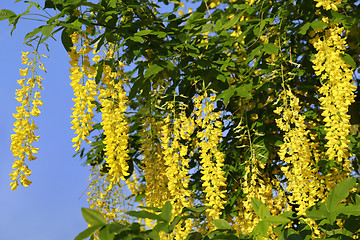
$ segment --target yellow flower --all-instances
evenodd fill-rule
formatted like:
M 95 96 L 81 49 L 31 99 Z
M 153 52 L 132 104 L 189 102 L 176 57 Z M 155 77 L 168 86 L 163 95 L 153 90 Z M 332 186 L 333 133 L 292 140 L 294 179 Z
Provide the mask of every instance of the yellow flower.
M 205 200 L 205 206 L 210 206 L 213 208 L 207 210 L 208 216 L 211 219 L 218 219 L 226 201 L 225 198 L 225 190 L 221 187 L 226 186 L 226 181 L 225 174 L 222 168 L 224 160 L 224 154 L 218 150 L 218 146 L 222 138 L 221 123 L 219 120 L 220 116 L 220 112 L 214 112 L 214 104 L 209 101 L 214 101 L 214 96 L 208 97 L 205 92 L 204 95 L 200 95 L 194 98 L 196 122 L 199 128 L 197 135 L 200 156 L 202 168 L 201 169 L 203 184 L 203 188 L 206 195 Z M 208 227 L 213 228 L 210 221 Z
M 95 78 L 97 69 L 90 65 L 88 53 L 93 49 L 89 47 L 90 39 L 84 38 L 82 42 L 82 45 L 79 51 L 77 51 L 77 46 L 72 47 L 69 53 L 71 67 L 70 70 L 70 79 L 72 80 L 70 84 L 72 87 L 74 92 L 75 98 L 73 98 L 74 104 L 73 111 L 71 117 L 74 119 L 70 122 L 74 125 L 70 128 L 75 130 L 76 135 L 73 139 L 74 144 L 73 147 L 76 147 L 76 151 L 79 150 L 83 141 L 90 143 L 90 142 L 87 138 L 91 132 L 93 122 L 92 118 L 94 114 L 92 110 L 96 107 L 94 103 L 97 92 L 97 86 L 93 78 Z M 70 36 L 74 44 L 78 43 L 80 35 L 78 33 L 74 33 Z M 82 61 L 78 62 L 81 56 Z
M 20 72 L 21 77 L 22 76 L 26 76 L 28 73 L 29 68 L 25 68 L 27 69 L 21 69 L 19 70 Z
M 354 101 L 355 96 L 353 92 L 357 89 L 353 84 L 353 72 L 340 56 L 346 51 L 346 37 L 343 37 L 344 28 L 339 26 L 339 24 L 333 24 L 324 30 L 318 33 L 311 41 L 317 51 L 316 57 L 313 61 L 313 67 L 319 77 L 320 76 L 324 83 L 318 91 L 322 95 L 319 99 L 321 105 L 323 120 L 325 124 L 325 129 L 327 132 L 325 137 L 327 141 L 325 147 L 328 160 L 334 160 L 341 166 L 341 170 L 333 168 L 333 177 L 327 177 L 325 179 L 329 188 L 337 181 L 344 179 L 352 170 L 351 164 L 348 160 L 350 156 L 348 148 L 349 141 L 347 137 L 350 131 L 350 117 L 348 113 L 348 108 Z M 339 4 L 339 1 L 321 1 L 320 3 L 328 8 L 333 4 Z
M 44 105 L 40 99 L 40 92 L 34 90 L 35 88 L 42 89 L 40 78 L 36 73 L 35 68 L 37 65 L 42 66 L 38 52 L 33 51 L 34 57 L 32 61 L 28 62 L 28 58 L 29 52 L 22 52 L 22 63 L 31 66 L 32 73 L 33 77 L 28 79 L 24 78 L 17 81 L 21 88 L 17 90 L 15 99 L 20 103 L 20 106 L 16 108 L 17 113 L 13 114 L 15 120 L 13 129 L 15 133 L 11 135 L 11 144 L 10 148 L 16 161 L 12 165 L 13 170 L 10 174 L 10 178 L 12 181 L 10 184 L 12 190 L 16 189 L 20 182 L 25 187 L 29 186 L 31 182 L 27 177 L 31 175 L 31 171 L 28 168 L 25 162 L 26 160 L 31 161 L 36 159 L 35 155 L 39 149 L 32 146 L 33 142 L 38 141 L 39 136 L 34 135 L 37 128 L 33 120 L 30 119 L 31 116 L 38 116 L 40 112 L 38 106 Z M 25 69 L 20 69 L 20 75 L 25 77 L 28 73 L 29 67 Z
M 101 57 L 98 55 L 95 56 L 91 59 L 95 62 L 97 62 L 101 60 Z
M 316 6 L 317 8 L 322 7 L 326 10 L 329 10 L 338 11 L 337 5 L 340 5 L 341 4 L 341 0 L 314 0 L 317 2 Z

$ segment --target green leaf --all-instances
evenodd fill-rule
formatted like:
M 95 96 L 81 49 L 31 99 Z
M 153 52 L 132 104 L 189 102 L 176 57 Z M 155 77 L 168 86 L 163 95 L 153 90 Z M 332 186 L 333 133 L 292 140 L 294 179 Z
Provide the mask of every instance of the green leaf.
M 360 216 L 360 207 L 356 205 L 352 205 L 350 206 L 345 206 L 338 212 L 346 215 L 359 216 Z
M 67 30 L 65 27 L 61 34 L 61 40 L 63 45 L 67 52 L 71 52 L 70 46 L 71 48 L 73 45 L 71 38 L 67 32 L 66 30 Z
M 254 139 L 253 147 L 255 151 L 255 156 L 257 160 L 258 158 L 261 162 L 266 163 L 269 157 L 269 153 L 268 149 L 265 144 L 265 141 L 263 137 L 258 137 L 255 141 Z
M 316 220 L 320 220 L 325 218 L 328 217 L 329 214 L 324 204 L 322 203 L 317 203 L 317 204 L 311 207 L 306 210 L 306 216 L 309 218 Z
M 160 216 L 164 221 L 169 222 L 171 221 L 172 215 L 172 206 L 170 202 L 171 201 L 167 201 L 162 208 L 162 210 Z
M 353 177 L 349 177 L 336 185 L 335 189 L 332 189 L 329 194 L 326 200 L 326 207 L 329 212 L 334 211 L 339 202 L 343 200 L 348 196 L 349 192 L 349 190 L 353 188 L 354 187 L 356 183 L 356 179 Z
M 142 30 L 134 34 L 134 36 L 141 36 L 148 35 L 153 32 L 153 30 L 145 29 L 147 30 Z
M 251 6 L 247 4 L 233 4 L 233 7 L 239 10 L 243 10 L 244 9 L 252 7 Z
M 95 79 L 96 84 L 99 84 L 102 77 L 103 71 L 103 67 L 105 66 L 101 63 L 98 65 L 97 72 Z
M 285 217 L 276 215 L 277 216 L 269 216 L 269 217 L 264 220 L 268 222 L 271 224 L 277 225 L 286 224 L 290 222 L 291 220 Z
M 328 25 L 329 24 L 322 22 L 324 21 L 318 20 L 316 20 L 311 23 L 311 27 L 315 30 L 322 29 L 326 28 Z
M 263 47 L 263 45 L 261 45 L 259 46 L 251 51 L 251 52 L 248 56 L 245 62 L 245 64 L 247 64 L 251 62 L 254 58 L 256 56 L 260 55 L 261 53 L 261 51 Z
M 220 74 L 218 75 L 217 75 L 216 79 L 217 79 L 223 82 L 226 82 L 227 78 L 225 75 L 221 74 Z
M 163 38 L 167 36 L 167 33 L 166 32 L 158 31 L 160 32 L 156 32 L 156 34 L 158 37 L 159 38 Z
M 7 19 L 13 16 L 16 16 L 16 14 L 10 10 L 6 9 L 1 9 L 0 12 L 0 21 L 3 20 Z
M 42 34 L 47 37 L 51 37 L 50 36 L 54 28 L 54 26 L 52 25 L 45 25 L 47 26 L 43 26 L 42 29 Z
M 96 51 L 100 51 L 99 50 L 103 45 L 105 41 L 105 34 L 103 34 L 100 39 L 97 45 Z
M 26 35 L 24 39 L 24 41 L 25 41 L 30 38 L 31 38 L 37 34 L 38 33 L 42 31 L 42 27 L 38 27 L 40 28 L 36 28 L 31 32 L 30 32 L 27 34 Z
M 63 4 L 65 0 L 50 0 L 55 4 Z
M 215 32 L 217 32 L 222 29 L 223 23 L 222 25 L 222 20 L 220 19 L 219 18 L 216 22 L 214 29 Z
M 217 229 L 230 230 L 232 229 L 230 225 L 226 220 L 222 219 L 215 219 L 214 222 L 214 224 Z
M 356 68 L 357 68 L 356 62 L 354 60 L 349 54 L 346 53 L 341 56 L 341 57 L 345 62 L 346 63 L 350 65 L 351 67 L 355 69 Z
M 288 229 L 284 229 L 280 234 L 282 235 L 281 238 L 281 239 L 290 240 L 303 240 L 303 239 L 295 230 L 291 228 L 286 228 Z M 280 240 L 280 235 L 279 238 Z
M 154 75 L 158 73 L 162 70 L 163 70 L 163 67 L 160 66 L 156 64 L 154 64 L 150 66 L 146 71 L 144 77 L 147 78 Z
M 143 43 L 144 39 L 142 37 L 138 36 L 132 36 L 134 37 L 130 37 L 129 39 L 135 42 Z
M 41 10 L 41 8 L 40 4 L 32 1 L 23 1 L 26 3 L 30 3 L 34 5 L 38 10 Z
M 99 236 L 100 240 L 113 240 L 114 238 L 114 234 L 112 233 L 110 233 L 109 228 L 109 226 L 107 225 L 99 231 Z
M 256 214 L 262 219 L 264 219 L 270 216 L 270 212 L 266 205 L 259 200 L 255 198 L 252 198 L 251 201 L 253 208 Z
M 110 0 L 109 2 L 109 6 L 112 8 L 116 8 L 116 2 L 117 4 L 118 0 Z
M 142 202 L 145 197 L 145 194 L 138 194 L 140 195 L 136 195 L 135 200 L 135 202 Z
M 118 233 L 122 231 L 128 227 L 128 226 L 121 224 L 117 222 L 113 222 L 113 223 L 106 225 L 110 227 L 109 228 L 110 233 Z
M 230 99 L 235 93 L 236 89 L 232 88 L 230 88 L 223 91 L 223 92 L 218 95 L 217 94 L 216 100 L 223 98 L 223 101 L 225 105 L 228 104 L 228 103 Z
M 99 228 L 103 225 L 99 225 L 101 226 L 93 226 L 88 228 L 76 236 L 74 240 L 82 240 L 87 238 L 92 234 Z
M 355 205 L 360 206 L 360 197 L 357 193 L 355 196 Z
M 148 237 L 153 240 L 160 240 L 159 233 L 158 231 L 154 230 L 152 231 L 148 234 Z
M 168 233 L 169 231 L 169 227 L 168 223 L 164 222 L 158 222 L 154 228 L 153 227 L 153 231 L 159 232 L 162 231 Z
M 133 216 L 138 218 L 142 218 L 155 219 L 159 220 L 161 219 L 160 216 L 154 213 L 153 213 L 146 211 L 128 211 L 130 212 L 125 213 L 131 216 Z
M 227 30 L 232 27 L 238 22 L 242 15 L 241 14 L 237 14 L 235 17 L 230 20 L 224 22 L 227 22 L 223 25 L 222 25 L 220 29 L 223 30 Z
M 262 221 L 258 223 L 253 230 L 252 234 L 255 235 L 267 236 L 267 233 L 270 225 L 269 222 L 265 221 Z
M 238 96 L 246 98 L 252 98 L 252 96 L 250 92 L 252 89 L 252 85 L 251 83 L 249 84 L 245 84 L 239 87 L 238 87 L 235 89 Z
M 196 213 L 200 213 L 206 211 L 204 210 L 211 208 L 207 206 L 203 206 L 201 207 L 193 208 L 189 208 L 185 207 L 182 209 L 182 213 L 184 213 L 188 211 L 190 211 Z
M 277 55 L 278 54 L 278 50 L 277 46 L 273 43 L 266 43 L 265 45 L 264 43 L 264 47 L 263 49 L 269 54 L 273 54 Z
M 91 22 L 85 19 L 81 18 L 77 19 L 77 20 L 84 25 L 89 26 L 87 27 L 93 28 L 94 26 Z
M 300 29 L 299 33 L 303 35 L 305 35 L 308 29 L 310 28 L 311 24 L 310 22 L 306 22 Z
M 104 225 L 106 224 L 106 220 L 102 213 L 99 212 L 95 210 L 87 208 L 81 208 L 82 214 L 86 222 L 91 226 L 95 226 Z
M 157 212 L 161 212 L 161 209 L 156 207 L 149 207 L 139 206 L 140 208 L 152 211 Z
M 203 239 L 202 234 L 198 232 L 194 232 L 190 233 L 187 237 L 186 240 L 199 240 Z

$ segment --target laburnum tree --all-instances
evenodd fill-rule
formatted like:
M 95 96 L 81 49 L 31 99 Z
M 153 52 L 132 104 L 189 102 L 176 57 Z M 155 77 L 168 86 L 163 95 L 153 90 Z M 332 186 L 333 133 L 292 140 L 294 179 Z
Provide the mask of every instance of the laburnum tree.
M 34 117 L 39 115 L 42 103 L 40 94 L 42 77 L 37 73 L 45 68 L 41 62 L 40 45 L 59 38 L 69 55 L 69 83 L 73 88 L 72 128 L 75 136 L 72 140 L 76 152 L 91 168 L 88 196 L 90 207 L 103 213 L 86 210 L 84 216 L 93 216 L 96 221 L 88 220 L 90 228 L 77 238 L 88 237 L 97 229 L 101 231 L 96 236 L 102 239 L 133 239 L 125 233 L 126 225 L 107 225 L 103 222 L 128 224 L 133 219 L 124 213 L 135 201 L 146 210 L 129 212 L 131 216 L 144 218 L 143 227 L 132 225 L 134 239 L 310 239 L 314 238 L 329 239 L 356 239 L 359 233 L 360 198 L 354 176 L 359 174 L 360 139 L 359 130 L 360 118 L 357 73 L 360 50 L 360 9 L 358 0 L 209 0 L 186 2 L 174 0 L 96 0 L 47 0 L 40 3 L 16 0 L 29 6 L 25 13 L 17 14 L 10 10 L 0 10 L 0 20 L 7 19 L 14 30 L 22 18 L 31 15 L 44 23 L 25 36 L 25 42 L 33 51 L 23 52 L 20 87 L 15 94 L 20 106 L 16 109 L 11 148 L 15 158 L 10 184 L 13 191 L 21 184 L 25 187 L 31 185 L 29 164 L 38 150 L 33 144 L 38 139 Z M 96 122 L 94 116 L 101 116 L 101 122 Z

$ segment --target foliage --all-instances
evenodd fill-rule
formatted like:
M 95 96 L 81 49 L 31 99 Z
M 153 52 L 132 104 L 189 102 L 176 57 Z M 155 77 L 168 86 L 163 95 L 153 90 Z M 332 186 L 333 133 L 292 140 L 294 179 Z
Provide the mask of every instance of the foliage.
M 0 10 L 0 20 L 8 19 L 13 31 L 21 19 L 41 20 L 43 24 L 26 35 L 25 42 L 43 44 L 59 37 L 69 55 L 71 85 L 74 91 L 73 126 L 75 133 L 73 141 L 78 155 L 91 165 L 101 186 L 97 187 L 94 179 L 89 194 L 93 208 L 105 213 L 107 219 L 113 219 L 119 211 L 115 205 L 118 188 L 126 185 L 131 192 L 128 196 L 119 196 L 130 204 L 134 200 L 146 210 L 130 212 L 131 216 L 143 218 L 149 230 L 145 230 L 137 223 L 105 223 L 103 217 L 94 211 L 82 210 L 90 228 L 79 234 L 78 239 L 87 238 L 97 229 L 101 240 L 134 235 L 141 239 L 149 238 L 202 239 L 238 239 L 242 237 L 292 239 L 324 238 L 324 239 L 354 237 L 358 230 L 349 226 L 358 222 L 358 195 L 348 196 L 348 191 L 356 184 L 354 178 L 347 178 L 359 174 L 359 100 L 355 70 L 360 65 L 359 10 L 358 1 L 320 0 L 210 0 L 187 2 L 163 0 L 154 1 L 144 0 L 47 0 L 40 4 L 30 1 L 22 1 L 29 6 L 25 12 L 17 14 L 9 10 Z M 21 159 L 17 160 L 11 178 L 16 184 L 23 171 L 29 172 L 26 162 L 32 155 L 25 149 Z M 20 177 L 21 185 L 28 186 L 31 182 Z M 197 206 L 206 206 L 205 211 L 195 212 Z M 94 115 L 102 116 L 101 122 L 95 122 Z M 24 118 L 19 124 L 30 119 L 23 110 Z M 31 104 L 32 95 L 30 94 L 26 104 Z M 183 215 L 189 211 L 197 214 Z
M 279 233 L 278 239 L 311 239 L 312 230 L 309 221 L 316 221 L 318 225 L 326 234 L 323 239 L 354 239 L 349 236 L 360 235 L 360 196 L 357 194 L 349 194 L 349 191 L 355 186 L 356 178 L 347 178 L 331 191 L 325 203 L 320 203 L 307 209 L 306 215 L 298 216 L 293 211 L 288 211 L 276 216 L 270 216 L 269 211 L 263 203 L 257 199 L 253 199 L 253 205 L 256 210 L 257 215 L 261 217 L 262 221 L 255 227 L 252 233 L 248 235 L 236 234 L 226 220 L 218 218 L 215 222 L 216 230 L 204 235 L 198 232 L 194 232 L 189 235 L 187 239 L 192 240 L 229 239 L 235 240 L 246 239 L 263 239 L 263 237 L 269 237 L 267 233 L 270 225 L 275 226 L 274 231 Z M 105 219 L 100 213 L 93 210 L 82 208 L 84 219 L 88 222 L 90 227 L 78 235 L 75 240 L 85 239 L 95 232 L 96 229 L 100 229 L 100 240 L 127 239 L 160 239 L 158 234 L 162 231 L 167 232 L 171 232 L 180 219 L 197 217 L 193 214 L 206 210 L 203 208 L 190 209 L 186 208 L 171 221 L 171 203 L 167 201 L 162 209 L 156 209 L 156 213 L 145 207 L 143 211 L 133 211 L 126 213 L 137 218 L 148 218 L 156 220 L 157 224 L 153 229 L 145 230 L 137 223 L 123 223 L 115 222 L 104 224 Z M 339 203 L 349 197 L 352 203 Z M 335 221 L 343 221 L 343 226 L 339 226 Z M 294 226 L 289 229 L 289 224 Z

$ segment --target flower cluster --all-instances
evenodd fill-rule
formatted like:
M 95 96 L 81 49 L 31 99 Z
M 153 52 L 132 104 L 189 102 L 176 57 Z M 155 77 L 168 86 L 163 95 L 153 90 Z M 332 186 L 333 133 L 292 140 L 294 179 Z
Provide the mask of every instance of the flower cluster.
M 71 86 L 72 86 L 75 98 L 73 98 L 74 104 L 71 117 L 74 119 L 70 122 L 74 125 L 70 128 L 75 130 L 76 136 L 71 140 L 74 144 L 73 147 L 76 147 L 76 152 L 80 149 L 82 141 L 91 142 L 87 139 L 94 123 L 92 119 L 94 115 L 93 110 L 96 106 L 94 102 L 97 95 L 97 87 L 94 79 L 98 69 L 90 64 L 90 60 L 88 55 L 92 49 L 89 45 L 91 41 L 89 38 L 82 37 L 77 33 L 71 34 L 72 41 L 75 46 L 71 47 L 71 52 L 69 52 L 70 62 L 71 66 L 70 71 Z M 77 50 L 78 45 L 80 36 L 81 38 L 81 48 Z
M 142 152 L 144 167 L 143 171 L 145 175 L 144 177 L 146 182 L 145 193 L 145 201 L 147 206 L 156 207 L 162 207 L 166 201 L 170 198 L 168 187 L 168 180 L 166 174 L 166 170 L 165 161 L 163 157 L 163 150 L 161 149 L 161 145 L 158 138 L 161 134 L 161 127 L 164 123 L 161 121 L 157 121 L 152 117 L 148 117 L 144 119 L 143 126 L 143 130 L 141 133 L 142 139 L 140 140 L 142 145 Z
M 338 7 L 336 6 L 340 5 L 342 0 L 314 0 L 317 2 L 316 7 L 321 8 L 319 7 L 323 7 L 325 10 L 329 10 L 338 11 Z
M 126 208 L 124 201 L 125 197 L 124 190 L 121 185 L 117 185 L 110 188 L 108 187 L 112 184 L 105 175 L 101 173 L 101 170 L 99 166 L 95 166 L 91 168 L 91 173 L 89 177 L 90 184 L 88 188 L 90 189 L 87 193 L 88 198 L 87 200 L 89 204 L 90 208 L 97 210 L 103 213 L 108 221 L 114 221 L 126 217 L 123 210 Z
M 215 99 L 215 96 L 208 97 L 206 93 L 205 94 L 194 97 L 195 114 L 196 118 L 195 122 L 200 129 L 197 133 L 199 152 L 201 161 L 202 185 L 206 195 L 205 200 L 205 205 L 213 208 L 211 209 L 207 209 L 208 216 L 212 219 L 218 219 L 226 201 L 225 197 L 226 190 L 223 189 L 226 185 L 225 173 L 222 169 L 224 162 L 224 155 L 218 148 L 222 138 L 222 122 L 219 120 L 220 112 L 214 112 L 214 104 L 212 103 Z
M 11 146 L 10 148 L 16 161 L 12 165 L 13 171 L 9 174 L 12 181 L 10 184 L 11 190 L 15 190 L 19 184 L 19 179 L 21 184 L 26 187 L 33 183 L 27 178 L 32 174 L 25 162 L 26 158 L 30 161 L 37 159 L 34 155 L 39 150 L 33 146 L 34 141 L 38 141 L 39 136 L 34 135 L 37 128 L 32 118 L 34 116 L 39 116 L 40 111 L 38 107 L 43 105 L 43 102 L 40 100 L 41 96 L 40 92 L 36 88 L 42 91 L 42 77 L 37 74 L 36 67 L 46 72 L 46 71 L 43 65 L 40 61 L 40 56 L 37 51 L 33 51 L 34 57 L 31 61 L 28 56 L 30 52 L 22 52 L 22 64 L 29 66 L 24 69 L 20 69 L 20 75 L 25 78 L 20 79 L 17 81 L 21 88 L 17 90 L 15 99 L 20 103 L 20 107 L 16 107 L 17 113 L 13 114 L 13 115 L 16 120 L 14 124 L 14 134 L 11 135 Z M 31 73 L 31 77 L 27 78 L 26 77 L 29 73 L 29 69 Z
M 319 100 L 321 104 L 322 114 L 324 118 L 327 142 L 325 146 L 327 155 L 329 161 L 335 161 L 342 169 L 342 174 L 335 173 L 333 182 L 343 179 L 351 170 L 351 164 L 349 159 L 350 155 L 348 149 L 349 140 L 347 138 L 350 131 L 350 116 L 348 113 L 348 107 L 354 102 L 356 86 L 353 85 L 353 72 L 348 64 L 347 65 L 341 57 L 346 48 L 346 37 L 343 36 L 344 32 L 344 28 L 339 26 L 339 24 L 333 24 L 323 31 L 318 33 L 311 42 L 317 51 L 316 57 L 313 61 L 313 67 L 317 76 L 321 77 L 323 84 L 319 91 L 322 96 Z
M 120 62 L 118 71 L 112 71 L 111 67 L 104 63 L 103 70 L 102 82 L 104 86 L 100 88 L 99 100 L 101 104 L 102 121 L 101 124 L 103 127 L 105 137 L 103 143 L 104 141 L 105 146 L 104 150 L 106 155 L 106 162 L 110 168 L 108 174 L 111 179 L 109 180 L 115 184 L 117 184 L 121 179 L 125 181 L 125 177 L 129 175 L 128 171 L 129 167 L 127 163 L 128 157 L 128 138 L 129 126 L 125 116 L 127 99 L 126 93 L 123 87 L 125 81 L 121 79 L 122 71 L 121 69 L 124 65 Z M 112 57 L 112 54 L 105 57 L 107 59 Z
M 291 195 L 288 197 L 290 202 L 299 206 L 298 209 L 299 214 L 305 214 L 305 210 L 309 207 L 315 205 L 315 196 L 322 195 L 323 191 L 319 182 L 318 169 L 314 167 L 314 163 L 312 160 L 313 153 L 311 148 L 309 131 L 305 123 L 305 116 L 301 115 L 301 107 L 298 98 L 289 90 L 284 90 L 280 96 L 284 104 L 273 111 L 281 116 L 276 122 L 280 130 L 284 132 L 283 142 L 278 153 L 280 160 L 284 162 L 284 166 L 281 168 L 285 175 L 288 181 L 286 188 Z
M 237 233 L 242 234 L 249 234 L 253 231 L 255 226 L 261 221 L 260 217 L 255 213 L 252 202 L 253 198 L 260 200 L 267 206 L 271 213 L 275 215 L 285 208 L 284 193 L 279 181 L 270 178 L 267 166 L 272 162 L 262 155 L 264 148 L 266 148 L 263 134 L 253 130 L 250 130 L 248 125 L 244 123 L 243 119 L 242 117 L 235 131 L 241 147 L 246 147 L 250 150 L 244 152 L 249 155 L 249 156 L 245 163 L 244 174 L 238 181 L 240 186 L 233 187 L 233 191 L 241 191 L 245 194 L 244 198 L 238 198 L 235 208 L 238 213 L 233 222 L 233 226 Z M 243 103 L 239 107 L 244 108 L 248 107 L 248 104 Z M 274 157 L 269 154 L 269 158 L 275 161 Z M 270 230 L 268 234 L 273 234 Z
M 171 102 L 167 108 L 173 112 L 173 123 L 171 123 L 170 115 L 166 116 L 163 127 L 161 129 L 162 136 L 161 137 L 161 144 L 163 151 L 164 159 L 166 167 L 166 175 L 168 178 L 168 189 L 170 193 L 170 200 L 173 206 L 173 214 L 174 216 L 180 213 L 183 207 L 191 207 L 191 202 L 189 201 L 191 197 L 191 192 L 189 189 L 189 180 L 190 176 L 188 172 L 189 170 L 188 146 L 191 139 L 190 136 L 193 134 L 195 125 L 193 119 L 186 116 L 183 105 L 178 117 L 176 115 Z M 174 238 L 180 240 L 185 238 L 191 232 L 192 222 L 191 220 L 186 220 L 184 226 L 178 224 L 174 230 L 175 233 Z M 182 142 L 188 143 L 186 145 Z

